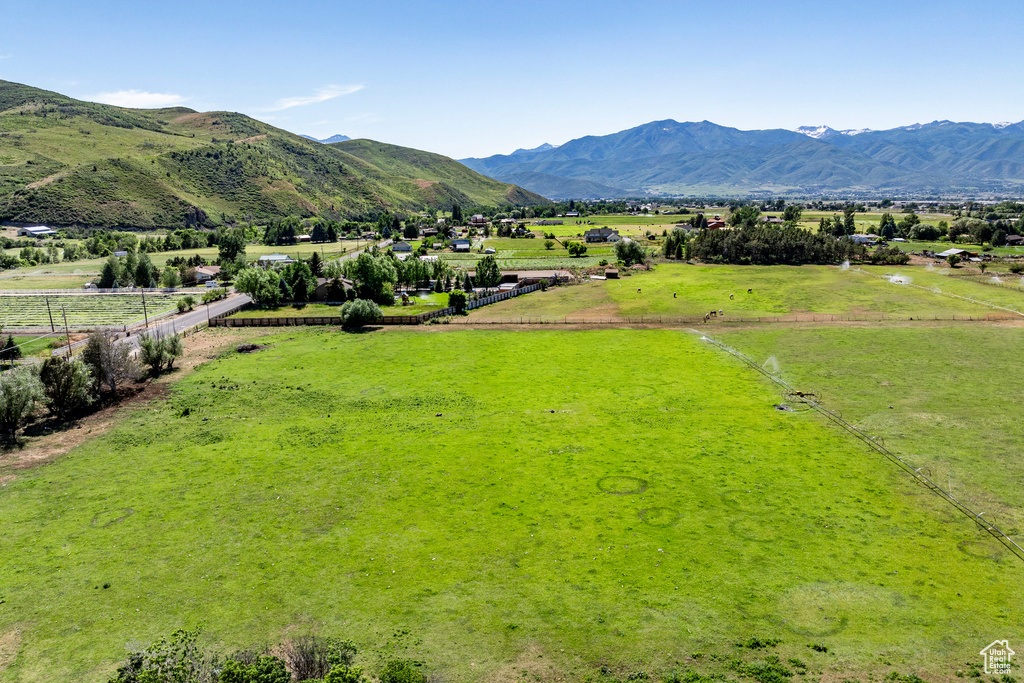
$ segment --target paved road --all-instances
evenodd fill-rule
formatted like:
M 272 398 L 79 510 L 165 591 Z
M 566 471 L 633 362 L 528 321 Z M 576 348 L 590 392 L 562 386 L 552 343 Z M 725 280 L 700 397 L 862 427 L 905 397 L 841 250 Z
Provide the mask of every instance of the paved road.
M 208 321 L 212 317 L 238 309 L 251 301 L 250 296 L 243 294 L 234 294 L 225 299 L 207 304 L 199 304 L 195 310 L 190 312 L 173 316 L 172 318 L 153 323 L 148 328 L 136 329 L 124 340 L 133 348 L 137 348 L 139 338 L 145 335 L 168 336 L 178 332 L 190 329 Z

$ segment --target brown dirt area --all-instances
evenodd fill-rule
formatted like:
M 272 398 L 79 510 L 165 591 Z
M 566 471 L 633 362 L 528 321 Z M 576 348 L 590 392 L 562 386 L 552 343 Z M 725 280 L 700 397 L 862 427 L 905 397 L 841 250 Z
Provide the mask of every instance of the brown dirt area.
M 264 134 L 253 136 L 237 140 L 234 141 L 234 144 L 250 143 L 265 139 L 267 136 L 268 135 Z
M 155 380 L 146 380 L 119 391 L 121 399 L 73 422 L 64 428 L 37 436 L 23 435 L 19 445 L 0 451 L 0 487 L 16 479 L 19 471 L 46 464 L 55 460 L 86 441 L 107 431 L 119 418 L 122 411 L 140 408 L 167 396 L 170 384 L 188 375 L 200 365 L 215 358 L 231 346 L 281 330 L 264 330 L 217 328 L 190 335 L 184 339 L 185 353 L 174 371 Z M 45 420 L 29 426 L 28 430 L 30 434 L 45 424 Z
M 0 674 L 13 663 L 20 647 L 21 641 L 21 630 L 16 628 L 0 634 Z

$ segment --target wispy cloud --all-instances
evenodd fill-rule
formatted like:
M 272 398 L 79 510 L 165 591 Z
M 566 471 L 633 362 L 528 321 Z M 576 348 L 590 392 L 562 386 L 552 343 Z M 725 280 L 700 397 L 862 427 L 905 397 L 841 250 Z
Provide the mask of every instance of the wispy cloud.
M 274 107 L 268 111 L 279 111 L 296 107 L 319 103 L 343 96 L 352 94 L 364 88 L 362 85 L 339 86 L 331 85 L 320 89 L 314 94 L 309 96 L 285 98 L 278 100 Z
M 12 58 L 11 57 L 14 55 L 10 54 L 0 54 L 0 60 Z
M 85 98 L 92 101 L 128 108 L 156 108 L 174 106 L 184 102 L 188 99 L 178 94 L 166 93 L 156 93 L 132 89 L 101 93 Z

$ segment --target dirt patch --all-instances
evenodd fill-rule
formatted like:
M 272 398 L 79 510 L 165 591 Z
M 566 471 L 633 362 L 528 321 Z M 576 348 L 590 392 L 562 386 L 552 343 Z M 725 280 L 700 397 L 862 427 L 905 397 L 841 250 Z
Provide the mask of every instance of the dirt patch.
M 30 183 L 26 186 L 29 189 L 34 189 L 48 185 L 53 182 L 62 175 L 62 172 L 58 172 L 34 182 Z
M 234 144 L 250 143 L 265 139 L 267 136 L 268 135 L 264 134 L 253 136 L 237 140 L 234 141 Z
M 20 648 L 21 640 L 21 633 L 19 629 L 14 629 L 0 634 L 0 673 L 4 672 L 14 661 Z
M 412 181 L 421 189 L 425 189 L 437 184 L 439 182 L 435 180 L 415 179 Z
M 486 679 L 492 683 L 521 683 L 525 680 L 533 682 L 566 680 L 564 673 L 544 652 L 542 648 L 535 644 L 530 644 L 513 662 L 502 665 L 487 675 Z

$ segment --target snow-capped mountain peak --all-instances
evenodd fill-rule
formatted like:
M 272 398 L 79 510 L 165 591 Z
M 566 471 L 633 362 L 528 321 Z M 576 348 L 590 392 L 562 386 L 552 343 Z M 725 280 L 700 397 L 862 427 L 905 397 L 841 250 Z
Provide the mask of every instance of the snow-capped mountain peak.
M 856 135 L 867 132 L 871 132 L 872 129 L 851 129 L 837 130 L 825 125 L 819 126 L 801 126 L 794 131 L 816 139 L 824 139 L 836 135 Z

